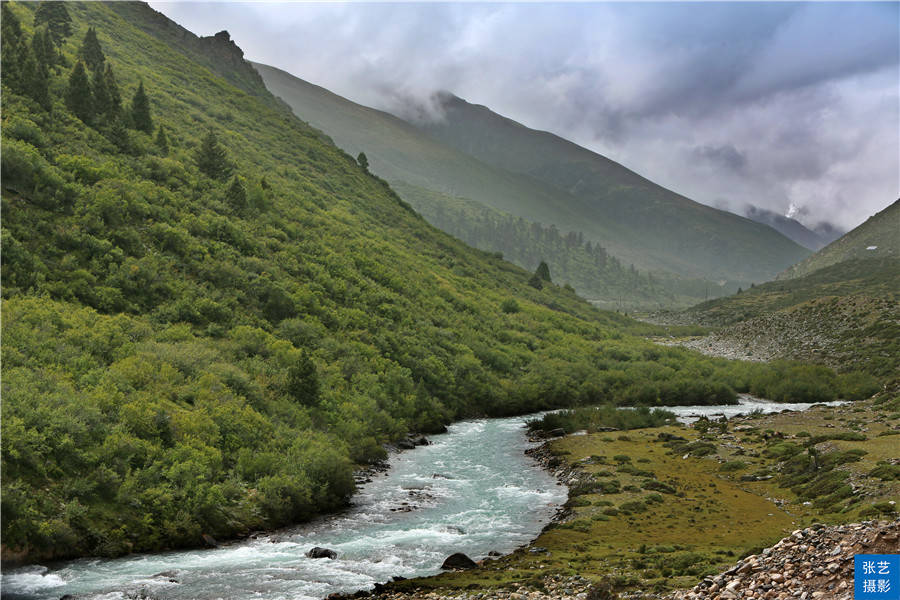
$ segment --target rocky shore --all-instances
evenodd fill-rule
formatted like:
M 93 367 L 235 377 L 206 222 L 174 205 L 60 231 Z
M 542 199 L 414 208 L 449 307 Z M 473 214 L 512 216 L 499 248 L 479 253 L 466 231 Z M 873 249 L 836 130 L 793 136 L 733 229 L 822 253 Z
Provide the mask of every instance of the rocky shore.
M 545 577 L 540 584 L 504 589 L 468 591 L 462 590 L 432 591 L 417 589 L 412 591 L 396 592 L 383 588 L 376 593 L 360 592 L 352 596 L 334 596 L 329 598 L 369 597 L 384 600 L 630 600 L 726 600 L 749 599 L 778 600 L 852 600 L 854 554 L 886 554 L 900 552 L 900 521 L 870 521 L 861 523 L 835 526 L 816 525 L 796 531 L 773 546 L 741 560 L 721 574 L 705 578 L 692 589 L 663 595 L 639 591 L 617 594 L 606 585 L 593 583 L 585 577 L 552 575 Z
M 827 527 L 819 525 L 796 531 L 773 546 L 740 561 L 723 573 L 713 577 L 707 577 L 691 590 L 670 595 L 671 600 L 725 600 L 749 598 L 771 600 L 798 598 L 802 600 L 850 600 L 853 596 L 854 554 L 888 554 L 900 552 L 900 521 L 887 522 L 881 521 Z

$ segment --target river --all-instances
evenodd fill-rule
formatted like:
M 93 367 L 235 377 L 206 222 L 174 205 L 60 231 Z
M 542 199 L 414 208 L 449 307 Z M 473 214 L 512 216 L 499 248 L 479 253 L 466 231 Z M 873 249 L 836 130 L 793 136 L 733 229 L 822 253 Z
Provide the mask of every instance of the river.
M 3 598 L 56 599 L 68 593 L 80 598 L 111 600 L 136 595 L 145 590 L 152 598 L 179 599 L 215 599 L 318 600 L 330 593 L 369 588 L 396 575 L 408 577 L 438 573 L 441 562 L 453 552 L 463 552 L 477 560 L 493 551 L 507 553 L 535 538 L 566 498 L 567 491 L 523 452 L 532 445 L 524 438 L 524 417 L 460 422 L 450 426 L 448 433 L 430 437 L 430 445 L 392 455 L 388 473 L 374 476 L 354 497 L 352 507 L 345 512 L 253 540 L 214 549 L 137 555 L 116 559 L 83 559 L 45 567 L 34 566 L 3 572 Z M 338 559 L 308 559 L 303 555 L 315 545 L 337 551 Z M 178 583 L 156 574 L 168 572 Z
M 461 551 L 478 561 L 492 551 L 507 553 L 533 539 L 567 497 L 566 490 L 523 453 L 531 444 L 525 439 L 524 417 L 460 422 L 450 426 L 448 433 L 431 437 L 432 444 L 392 455 L 389 470 L 361 487 L 348 510 L 298 527 L 214 549 L 136 555 L 115 559 L 83 559 L 45 566 L 36 565 L 3 572 L 2 599 L 55 600 L 68 593 L 78 599 L 110 600 L 143 598 L 211 600 L 215 599 L 318 600 L 330 593 L 370 588 L 395 576 L 408 577 L 435 574 L 446 556 Z M 670 407 L 684 422 L 701 415 L 758 411 L 802 410 L 811 405 L 783 405 L 742 397 L 740 406 Z M 315 545 L 337 551 L 337 560 L 305 558 L 305 553 Z

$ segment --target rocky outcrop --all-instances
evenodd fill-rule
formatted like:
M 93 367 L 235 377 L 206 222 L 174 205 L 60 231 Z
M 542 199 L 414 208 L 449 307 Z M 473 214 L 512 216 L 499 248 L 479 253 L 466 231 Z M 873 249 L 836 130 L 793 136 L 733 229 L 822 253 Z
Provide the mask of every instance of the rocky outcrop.
M 900 521 L 888 522 L 870 522 L 828 527 L 817 525 L 796 531 L 773 546 L 740 561 L 726 571 L 714 577 L 707 577 L 691 590 L 671 595 L 671 600 L 726 600 L 742 598 L 773 600 L 796 598 L 803 600 L 850 600 L 853 596 L 854 554 L 886 554 L 900 552 Z

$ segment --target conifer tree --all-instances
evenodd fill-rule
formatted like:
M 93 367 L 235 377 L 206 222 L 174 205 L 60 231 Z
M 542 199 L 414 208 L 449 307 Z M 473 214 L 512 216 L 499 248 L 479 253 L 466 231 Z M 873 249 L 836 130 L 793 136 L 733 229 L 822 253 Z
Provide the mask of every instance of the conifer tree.
M 114 144 L 121 152 L 129 153 L 133 150 L 130 136 L 121 116 L 113 116 L 109 126 L 105 134 L 108 140 Z
M 111 101 L 105 78 L 102 69 L 97 69 L 93 71 L 92 82 L 92 90 L 94 102 L 94 113 L 97 115 L 111 115 Z
M 168 155 L 169 149 L 168 139 L 163 126 L 160 124 L 158 128 L 157 135 L 155 139 L 155 144 L 162 155 Z
M 22 87 L 22 71 L 26 57 L 20 22 L 6 2 L 2 2 L 2 15 L 0 15 L 0 58 L 3 80 L 12 90 L 21 91 Z
M 542 281 L 550 283 L 551 281 L 550 272 L 549 267 L 546 262 L 542 260 L 538 266 L 536 270 L 535 275 L 541 279 Z
M 359 165 L 364 171 L 368 172 L 369 163 L 367 157 L 364 152 L 360 152 L 357 158 L 357 161 Z
M 66 106 L 80 119 L 86 123 L 90 122 L 94 113 L 94 106 L 90 83 L 87 76 L 83 63 L 79 60 L 73 69 L 69 79 L 68 86 L 65 96 Z
M 34 16 L 34 25 L 36 28 L 46 24 L 52 42 L 58 48 L 66 38 L 72 34 L 72 21 L 64 2 L 58 1 L 44 1 L 39 4 Z
M 239 176 L 235 174 L 226 193 L 226 200 L 231 207 L 239 213 L 247 208 L 247 196 L 245 188 Z
M 211 178 L 221 180 L 226 178 L 232 173 L 232 168 L 227 158 L 226 150 L 219 143 L 217 137 L 211 129 L 202 141 L 195 154 L 195 161 L 199 170 Z
M 78 53 L 78 56 L 92 72 L 97 72 L 101 70 L 105 61 L 105 57 L 95 31 L 94 27 L 89 27 Z
M 119 115 L 121 111 L 121 97 L 117 83 L 111 65 L 107 62 L 104 74 L 104 78 L 106 90 L 109 97 L 109 116 L 114 117 Z
M 34 55 L 34 51 L 27 51 L 21 74 L 21 89 L 23 93 L 31 98 L 41 106 L 44 110 L 50 110 L 52 104 L 49 92 L 49 88 L 47 74 L 44 68 L 39 64 Z
M 38 64 L 44 72 L 45 77 L 49 74 L 49 70 L 56 61 L 56 50 L 54 46 L 49 33 L 45 27 L 36 30 L 32 37 L 32 51 Z
M 148 134 L 152 134 L 153 128 L 152 118 L 150 112 L 150 104 L 144 89 L 142 80 L 132 99 L 130 111 L 131 118 L 134 128 Z

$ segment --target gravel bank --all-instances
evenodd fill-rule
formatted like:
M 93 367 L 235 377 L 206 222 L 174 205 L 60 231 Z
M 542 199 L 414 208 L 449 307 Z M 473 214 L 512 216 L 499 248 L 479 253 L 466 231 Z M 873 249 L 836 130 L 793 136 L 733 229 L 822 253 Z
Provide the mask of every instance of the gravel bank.
M 722 574 L 705 579 L 690 591 L 680 592 L 669 597 L 673 600 L 726 600 L 747 598 L 773 600 L 796 598 L 803 600 L 850 600 L 853 596 L 854 554 L 888 554 L 900 552 L 900 521 L 888 522 L 869 522 L 829 527 L 817 526 L 795 531 L 772 547 L 764 550 L 760 554 L 747 557 Z

